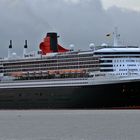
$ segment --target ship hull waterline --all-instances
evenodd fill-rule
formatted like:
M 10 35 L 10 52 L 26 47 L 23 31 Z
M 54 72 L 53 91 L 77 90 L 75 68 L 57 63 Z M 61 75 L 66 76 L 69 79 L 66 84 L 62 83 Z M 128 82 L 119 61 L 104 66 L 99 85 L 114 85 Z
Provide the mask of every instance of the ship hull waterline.
M 69 86 L 47 87 L 38 87 L 16 88 L 1 88 L 0 91 L 0 109 L 89 109 L 110 108 L 125 107 L 140 106 L 140 81 L 136 81 L 132 82 L 133 81 L 129 82 L 117 83 L 98 85 L 89 85 L 73 86 Z

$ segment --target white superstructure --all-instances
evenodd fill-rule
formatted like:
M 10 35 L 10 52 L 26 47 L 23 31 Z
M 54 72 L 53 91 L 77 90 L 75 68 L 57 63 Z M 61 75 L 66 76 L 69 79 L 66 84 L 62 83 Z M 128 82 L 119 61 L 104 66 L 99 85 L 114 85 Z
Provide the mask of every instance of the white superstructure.
M 50 52 L 45 55 L 34 53 L 27 53 L 27 41 L 25 41 L 24 51 L 23 54 L 23 58 L 17 59 L 18 58 L 10 59 L 9 54 L 7 59 L 0 59 L 0 78 L 1 82 L 10 81 L 23 81 L 30 80 L 59 79 L 60 81 L 68 79 L 86 78 L 95 80 L 99 79 L 107 79 L 114 80 L 124 78 L 128 79 L 129 78 L 135 78 L 140 76 L 140 48 L 133 46 L 124 46 L 120 45 L 118 40 L 120 36 L 117 32 L 116 28 L 114 34 L 114 46 L 103 46 L 99 49 L 93 44 L 90 45 L 91 50 L 85 51 L 76 51 L 72 50 L 64 52 Z M 12 42 L 11 40 L 9 48 L 12 48 Z

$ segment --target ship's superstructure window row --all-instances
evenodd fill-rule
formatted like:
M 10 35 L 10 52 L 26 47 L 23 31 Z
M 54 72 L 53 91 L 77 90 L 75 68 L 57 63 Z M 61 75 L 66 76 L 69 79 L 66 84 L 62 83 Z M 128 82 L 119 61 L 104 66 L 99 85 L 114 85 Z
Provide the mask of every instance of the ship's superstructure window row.
M 139 54 L 140 56 L 140 52 L 97 52 L 94 54 L 99 55 L 121 55 L 119 54 L 124 55 L 137 54 Z
M 43 58 L 37 59 L 26 59 L 26 61 L 12 61 L 14 62 L 6 61 L 1 63 L 2 65 L 1 69 L 0 70 L 1 73 L 5 73 L 3 74 L 9 76 L 15 75 L 18 76 L 22 76 L 22 73 L 25 77 L 25 74 L 34 73 L 33 77 L 34 76 L 36 76 L 40 73 L 42 77 L 42 73 L 43 74 L 47 75 L 51 73 L 60 73 L 64 74 L 69 73 L 85 73 L 84 70 L 87 72 L 94 71 L 98 71 L 100 70 L 99 59 L 98 57 L 93 56 L 93 53 L 88 54 L 84 53 L 82 54 L 77 54 L 71 55 L 67 54 L 55 56 L 50 58 L 50 57 Z M 64 70 L 66 71 L 61 71 Z
M 140 49 L 138 48 L 106 48 L 92 51 L 94 50 L 86 51 L 69 52 L 63 53 L 59 53 L 49 54 L 45 56 L 40 55 L 40 57 L 34 58 L 36 57 L 16 60 L 6 60 L 0 61 L 0 73 L 6 76 L 16 75 L 18 77 L 27 75 L 27 77 L 35 76 L 42 75 L 40 76 L 47 75 L 61 75 L 62 78 L 64 75 L 69 77 L 70 75 L 74 75 L 74 77 L 79 74 L 84 76 L 84 74 L 88 74 L 93 76 L 97 74 L 98 73 L 100 74 L 119 75 L 123 76 L 140 74 Z
M 130 76 L 128 75 L 140 75 L 140 50 L 138 47 L 136 52 L 135 53 L 133 49 L 130 50 L 133 52 L 128 51 L 128 49 L 127 48 L 123 49 L 121 48 L 117 49 L 115 48 L 111 48 L 111 49 L 104 50 L 106 49 L 103 49 L 103 51 L 104 51 L 103 53 L 100 49 L 99 52 L 95 53 L 97 56 L 101 57 L 100 61 L 101 65 L 99 66 L 101 66 L 100 71 L 103 72 L 107 72 L 111 75 Z M 122 49 L 122 52 L 118 52 L 119 49 L 121 50 Z M 107 50 L 110 51 L 108 53 Z

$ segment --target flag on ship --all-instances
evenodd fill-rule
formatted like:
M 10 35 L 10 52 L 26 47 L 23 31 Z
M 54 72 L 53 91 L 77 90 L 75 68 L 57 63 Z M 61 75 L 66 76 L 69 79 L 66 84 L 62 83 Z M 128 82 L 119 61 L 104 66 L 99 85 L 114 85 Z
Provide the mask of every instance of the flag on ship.
M 106 34 L 107 37 L 111 36 L 110 32 L 109 34 Z

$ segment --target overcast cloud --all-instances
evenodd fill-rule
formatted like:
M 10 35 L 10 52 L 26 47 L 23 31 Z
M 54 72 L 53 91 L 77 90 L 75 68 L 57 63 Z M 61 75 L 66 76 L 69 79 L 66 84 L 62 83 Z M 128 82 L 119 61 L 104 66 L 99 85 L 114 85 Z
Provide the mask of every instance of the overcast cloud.
M 75 44 L 75 48 L 85 49 L 89 47 L 89 43 L 94 42 L 97 46 L 105 42 L 111 44 L 111 38 L 106 38 L 105 34 L 112 32 L 114 27 L 118 25 L 124 43 L 129 44 L 140 45 L 140 13 L 133 11 L 120 8 L 116 7 L 117 6 L 112 7 L 107 10 L 104 9 L 100 0 L 0 0 L 0 45 L 0 51 L 1 51 L 0 55 L 4 56 L 7 55 L 7 50 L 10 38 L 13 40 L 13 45 L 14 49 L 18 54 L 22 52 L 23 47 L 25 39 L 28 39 L 30 50 L 37 50 L 40 42 L 46 34 L 47 32 L 52 31 L 56 31 L 60 36 L 60 42 L 63 46 L 68 47 L 70 43 Z
M 114 5 L 118 7 L 129 9 L 137 11 L 140 11 L 140 0 L 101 0 L 103 4 L 103 6 L 106 10 L 107 9 L 110 7 L 114 6 Z

